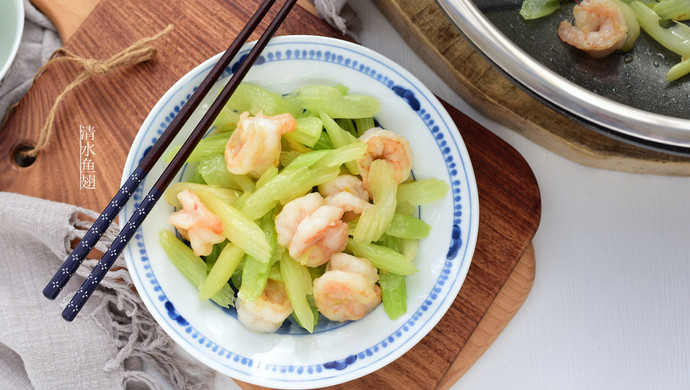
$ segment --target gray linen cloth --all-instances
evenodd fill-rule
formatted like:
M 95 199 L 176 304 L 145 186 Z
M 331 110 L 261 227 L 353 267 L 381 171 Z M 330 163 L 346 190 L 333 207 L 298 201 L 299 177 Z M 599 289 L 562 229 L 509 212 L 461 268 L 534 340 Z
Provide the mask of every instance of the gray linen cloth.
M 87 259 L 55 302 L 43 297 L 42 290 L 71 251 L 71 242 L 83 236 L 97 213 L 74 206 L 6 192 L 0 192 L 0 389 L 152 388 L 161 390 L 165 382 L 177 389 L 192 389 L 211 388 L 215 376 L 212 371 L 176 353 L 174 343 L 156 323 L 136 293 L 122 257 L 117 260 L 112 271 L 108 273 L 76 319 L 70 323 L 61 319 L 61 311 L 98 260 Z M 114 227 L 106 233 L 96 249 L 105 251 L 118 232 Z M 164 382 L 140 369 L 144 361 L 163 375 Z
M 314 2 L 318 15 L 332 26 L 340 31 L 344 35 L 346 35 L 358 41 L 357 31 L 360 27 L 359 20 L 354 12 L 347 4 L 347 0 L 315 0 Z
M 52 53 L 62 45 L 55 28 L 50 21 L 27 0 L 24 0 L 25 20 L 23 34 L 17 54 L 13 63 L 0 85 L 0 124 L 6 112 L 11 105 L 18 102 L 26 93 L 32 85 L 34 75 L 43 64 L 48 60 Z

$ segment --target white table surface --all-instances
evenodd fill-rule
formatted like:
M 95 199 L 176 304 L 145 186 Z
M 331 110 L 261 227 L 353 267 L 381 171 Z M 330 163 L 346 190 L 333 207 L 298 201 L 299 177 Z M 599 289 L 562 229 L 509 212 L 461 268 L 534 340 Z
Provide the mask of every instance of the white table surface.
M 532 168 L 539 184 L 542 200 L 542 219 L 533 241 L 536 254 L 536 277 L 532 290 L 523 306 L 490 348 L 454 386 L 453 390 L 478 389 L 561 389 L 690 389 L 690 178 L 633 174 L 589 168 L 567 160 L 477 113 L 442 82 L 410 48 L 369 0 L 349 0 L 350 4 L 362 20 L 361 43 L 396 61 L 422 80 L 432 91 L 481 124 L 518 150 Z M 220 379 L 217 389 L 239 389 L 232 381 Z

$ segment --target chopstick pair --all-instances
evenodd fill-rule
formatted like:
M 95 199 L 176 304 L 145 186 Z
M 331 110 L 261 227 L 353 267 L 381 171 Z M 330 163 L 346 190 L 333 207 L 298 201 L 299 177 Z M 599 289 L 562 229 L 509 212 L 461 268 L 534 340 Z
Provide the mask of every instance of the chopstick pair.
M 197 89 L 146 155 L 63 264 L 43 290 L 43 295 L 50 299 L 55 299 L 104 233 L 127 201 L 175 137 L 208 92 L 274 4 L 276 0 L 265 0 Z M 169 164 L 127 222 L 111 245 L 63 311 L 61 316 L 68 321 L 72 321 L 87 301 L 153 207 L 222 109 L 292 8 L 297 0 L 287 0 L 250 52 L 241 63 L 227 84 L 194 129 L 177 154 Z

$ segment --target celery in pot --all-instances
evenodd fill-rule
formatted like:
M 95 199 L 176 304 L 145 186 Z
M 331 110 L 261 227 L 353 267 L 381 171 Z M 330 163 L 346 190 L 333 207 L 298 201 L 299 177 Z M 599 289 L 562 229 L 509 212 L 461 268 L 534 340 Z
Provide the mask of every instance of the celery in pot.
M 549 15 L 560 7 L 560 0 L 524 0 L 521 6 L 520 14 L 523 18 L 527 20 L 536 19 Z
M 662 0 L 657 3 L 652 8 L 657 14 L 660 18 L 665 19 L 669 19 L 678 21 L 683 20 L 690 20 L 690 0 Z

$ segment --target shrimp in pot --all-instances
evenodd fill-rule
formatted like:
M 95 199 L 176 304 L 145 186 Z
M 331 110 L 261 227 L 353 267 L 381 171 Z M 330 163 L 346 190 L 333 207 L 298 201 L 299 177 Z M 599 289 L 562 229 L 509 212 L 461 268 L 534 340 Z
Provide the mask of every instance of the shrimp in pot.
M 324 196 L 327 204 L 341 208 L 344 212 L 342 219 L 345 223 L 354 220 L 366 207 L 370 205 L 368 191 L 365 189 L 361 180 L 355 176 L 351 175 L 340 175 L 334 179 L 318 186 L 319 193 Z
M 622 11 L 612 0 L 586 0 L 572 8 L 575 20 L 575 26 L 565 20 L 561 22 L 558 28 L 558 34 L 561 40 L 585 52 L 595 58 L 602 58 L 623 47 L 626 40 L 628 28 Z
M 319 312 L 332 321 L 349 321 L 361 319 L 375 308 L 381 301 L 381 289 L 376 283 L 378 279 L 378 271 L 368 260 L 343 253 L 338 253 L 332 257 L 324 274 L 320 277 L 314 280 L 313 293 L 314 300 Z
M 270 166 L 278 166 L 281 150 L 281 138 L 282 134 L 294 131 L 297 125 L 295 118 L 291 114 L 286 113 L 271 117 L 263 115 L 262 111 L 253 117 L 249 117 L 249 112 L 244 112 L 240 116 L 237 126 L 225 147 L 225 157 L 228 171 L 234 174 L 247 174 L 258 179 Z
M 243 296 L 241 287 L 238 293 L 236 304 L 238 319 L 244 326 L 253 331 L 267 333 L 274 332 L 281 326 L 284 321 L 293 311 L 283 283 L 268 279 L 265 287 L 261 295 L 255 301 L 246 301 Z
M 348 225 L 341 220 L 344 211 L 337 207 L 325 204 L 325 200 L 317 193 L 311 193 L 287 203 L 276 217 L 275 223 L 278 243 L 288 249 L 290 256 L 303 264 L 313 267 L 326 263 L 334 253 L 340 252 L 346 247 L 348 231 Z
M 183 207 L 182 209 L 173 213 L 169 216 L 168 221 L 171 225 L 175 226 L 182 236 L 189 241 L 195 255 L 200 256 L 204 256 L 211 253 L 214 244 L 219 243 L 225 240 L 223 233 L 225 227 L 219 217 L 209 211 L 203 204 L 198 196 L 188 189 L 180 192 L 177 196 Z
M 411 173 L 412 163 L 412 151 L 407 139 L 402 136 L 391 131 L 378 128 L 371 128 L 363 133 L 358 139 L 367 144 L 367 151 L 362 159 L 359 160 L 358 164 L 365 189 L 369 187 L 369 168 L 372 162 L 377 159 L 383 159 L 389 163 L 393 169 L 395 181 L 399 184 L 407 179 Z

